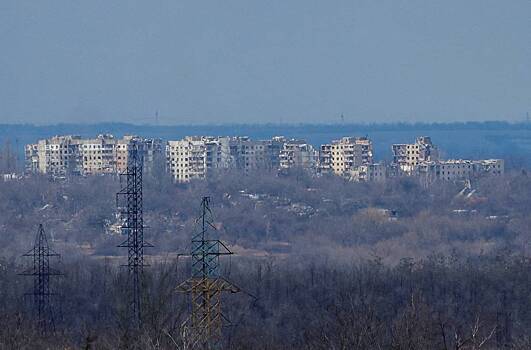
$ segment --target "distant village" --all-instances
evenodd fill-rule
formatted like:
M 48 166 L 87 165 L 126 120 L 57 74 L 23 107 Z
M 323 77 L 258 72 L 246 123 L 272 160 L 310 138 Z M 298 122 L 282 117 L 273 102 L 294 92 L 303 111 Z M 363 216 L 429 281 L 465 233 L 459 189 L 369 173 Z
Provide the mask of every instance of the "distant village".
M 416 176 L 429 183 L 438 180 L 467 180 L 482 176 L 498 176 L 504 173 L 504 159 L 469 160 L 465 159 L 440 159 L 438 148 L 428 136 L 417 137 L 412 143 L 393 144 L 391 148 L 393 157 L 391 162 L 378 162 L 374 160 L 372 141 L 367 137 L 346 137 L 321 145 L 318 150 L 304 140 L 290 139 L 280 136 L 265 140 L 255 140 L 242 136 L 228 137 L 190 136 L 179 140 L 163 142 L 159 139 L 125 136 L 120 139 L 106 133 L 90 139 L 69 135 L 40 140 L 36 143 L 25 145 L 25 169 L 28 174 L 45 174 L 55 177 L 64 177 L 74 175 L 84 176 L 122 173 L 127 169 L 128 150 L 132 141 L 142 144 L 145 171 L 151 171 L 157 163 L 162 165 L 171 175 L 175 182 L 186 182 L 196 179 L 204 179 L 217 171 L 236 169 L 246 172 L 269 170 L 287 172 L 291 169 L 302 169 L 316 176 L 336 175 L 351 181 L 384 181 L 389 178 L 403 176 Z

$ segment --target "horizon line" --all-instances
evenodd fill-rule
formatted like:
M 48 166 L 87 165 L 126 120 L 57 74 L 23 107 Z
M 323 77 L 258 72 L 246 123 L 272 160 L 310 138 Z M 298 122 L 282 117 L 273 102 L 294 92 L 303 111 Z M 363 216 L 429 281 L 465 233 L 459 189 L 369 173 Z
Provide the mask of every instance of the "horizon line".
M 465 121 L 405 121 L 383 122 L 287 122 L 264 122 L 244 123 L 238 122 L 216 123 L 179 123 L 173 124 L 151 123 L 140 123 L 121 121 L 106 121 L 86 123 L 82 122 L 68 122 L 46 123 L 19 122 L 15 123 L 7 122 L 0 122 L 0 126 L 27 126 L 40 128 L 41 127 L 72 126 L 80 126 L 87 127 L 103 125 L 117 125 L 158 128 L 167 127 L 221 127 L 236 126 L 240 127 L 273 126 L 287 127 L 314 126 L 358 126 L 367 127 L 390 126 L 440 126 L 463 125 L 487 125 L 491 124 L 516 126 L 519 125 L 527 125 L 531 124 L 529 120 L 512 121 L 504 120 L 485 120 L 481 121 L 471 120 Z

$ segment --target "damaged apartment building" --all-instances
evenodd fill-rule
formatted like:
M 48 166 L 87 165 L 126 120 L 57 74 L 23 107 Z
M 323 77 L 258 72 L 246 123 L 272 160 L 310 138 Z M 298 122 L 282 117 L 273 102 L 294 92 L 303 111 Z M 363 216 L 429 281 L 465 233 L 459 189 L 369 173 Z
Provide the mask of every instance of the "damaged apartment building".
M 345 137 L 320 146 L 318 151 L 310 144 L 304 140 L 287 138 L 279 136 L 266 140 L 256 140 L 243 136 L 225 136 L 221 137 L 199 136 L 188 136 L 179 140 L 166 142 L 165 151 L 160 139 L 147 139 L 134 136 L 125 136 L 119 139 L 105 133 L 94 138 L 82 138 L 78 136 L 57 136 L 26 145 L 26 171 L 34 173 L 49 174 L 54 176 L 116 174 L 126 171 L 129 144 L 133 140 L 143 142 L 144 158 L 146 171 L 150 171 L 158 158 L 160 162 L 160 170 L 165 167 L 175 182 L 187 182 L 193 179 L 203 179 L 216 172 L 230 169 L 234 169 L 247 173 L 266 171 L 284 171 L 290 169 L 303 169 L 318 176 L 335 175 L 351 181 L 385 181 L 388 177 L 407 176 L 417 176 L 427 183 L 439 180 L 448 181 L 466 179 L 484 175 L 500 175 L 504 173 L 504 163 L 503 159 L 467 160 L 459 159 L 441 160 L 438 148 L 433 143 L 430 137 L 417 137 L 414 143 L 394 144 L 392 148 L 393 161 L 389 164 L 374 161 L 372 140 L 367 137 Z
M 162 142 L 157 139 L 145 139 L 134 136 L 125 136 L 120 139 L 108 134 L 102 134 L 94 138 L 83 138 L 79 136 L 57 136 L 41 140 L 34 144 L 29 144 L 25 146 L 26 172 L 45 174 L 53 176 L 84 175 L 117 174 L 125 171 L 127 166 L 128 149 L 130 141 L 134 139 L 143 143 L 144 155 L 144 163 L 149 172 L 157 156 L 162 153 Z
M 367 137 L 344 137 L 329 144 L 321 144 L 319 155 L 319 163 L 318 167 L 320 175 L 334 174 L 355 181 L 383 181 L 387 176 L 387 170 L 385 164 L 373 162 L 373 150 L 372 141 Z
M 268 170 L 277 170 L 280 166 L 280 154 L 285 142 L 284 137 L 275 137 L 269 140 L 253 140 L 248 137 L 223 137 L 189 136 L 180 140 L 167 142 L 166 149 L 166 166 L 173 179 L 177 182 L 185 182 L 195 179 L 204 179 L 210 173 L 224 169 L 237 169 L 248 173 L 253 171 Z
M 285 140 L 279 154 L 280 164 L 280 169 L 283 170 L 292 168 L 305 169 L 313 172 L 316 168 L 318 157 L 318 153 L 311 144 L 308 143 L 304 140 L 290 139 L 292 140 Z
M 414 144 L 396 144 L 392 145 L 393 159 L 393 164 L 397 166 L 397 172 L 402 174 L 413 175 L 419 164 L 430 161 L 438 161 L 439 157 L 438 149 L 433 144 L 430 137 L 421 136 L 417 138 Z
M 248 137 L 223 137 L 189 136 L 180 140 L 167 142 L 166 149 L 167 168 L 175 182 L 185 182 L 195 179 L 203 179 L 215 172 L 225 169 L 235 169 L 245 172 L 259 171 L 263 170 L 272 171 L 294 169 L 303 169 L 312 173 L 336 175 L 342 176 L 354 181 L 380 181 L 385 179 L 387 175 L 387 170 L 384 164 L 373 162 L 373 152 L 371 139 L 364 137 L 345 137 L 330 144 L 322 145 L 319 152 L 307 141 L 299 139 L 290 139 L 280 136 L 274 137 L 268 140 L 253 140 Z
M 438 180 L 443 180 L 447 181 L 468 179 L 480 176 L 489 175 L 502 175 L 504 172 L 504 163 L 503 159 L 470 160 L 462 159 L 454 159 L 444 160 L 440 159 L 438 149 L 432 142 L 430 137 L 423 136 L 416 139 L 415 143 L 409 144 L 395 144 L 392 146 L 393 156 L 393 162 L 390 167 L 392 175 L 399 176 L 416 176 L 428 183 Z

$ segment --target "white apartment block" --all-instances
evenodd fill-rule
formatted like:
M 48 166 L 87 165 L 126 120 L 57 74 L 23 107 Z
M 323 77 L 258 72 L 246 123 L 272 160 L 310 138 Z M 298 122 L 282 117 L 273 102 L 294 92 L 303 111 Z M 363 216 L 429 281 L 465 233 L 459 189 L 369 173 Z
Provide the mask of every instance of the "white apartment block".
M 438 150 L 429 137 L 418 137 L 414 144 L 396 144 L 392 146 L 393 154 L 393 162 L 390 166 L 373 162 L 372 141 L 366 137 L 344 137 L 321 146 L 319 153 L 306 141 L 293 139 L 287 140 L 283 137 L 275 137 L 269 140 L 253 140 L 248 137 L 218 137 L 194 136 L 175 141 L 167 141 L 165 149 L 165 160 L 166 168 L 176 182 L 187 182 L 193 179 L 203 179 L 213 172 L 225 169 L 237 169 L 246 173 L 294 168 L 317 169 L 320 174 L 335 174 L 353 181 L 383 181 L 392 176 L 418 176 L 427 181 L 443 180 L 447 181 L 467 179 L 485 175 L 502 175 L 504 171 L 504 161 L 500 159 L 474 160 L 439 160 Z M 156 139 L 145 139 L 134 136 L 125 136 L 119 139 L 111 135 L 104 134 L 88 139 L 77 136 L 56 136 L 25 146 L 27 172 L 47 174 L 55 176 L 113 174 L 126 172 L 129 147 L 131 141 L 140 141 L 143 145 L 144 168 L 149 172 L 160 155 L 161 163 L 163 153 L 161 141 Z
M 168 141 L 166 147 L 166 164 L 168 170 L 176 182 L 187 182 L 193 179 L 203 179 L 210 173 L 216 169 L 223 169 L 236 168 L 239 163 L 245 164 L 246 160 L 246 155 L 239 138 L 223 137 L 191 136 L 187 136 L 181 140 L 175 141 Z
M 428 183 L 437 180 L 453 181 L 458 180 L 465 180 L 487 175 L 494 176 L 500 176 L 504 174 L 504 161 L 501 159 L 475 160 L 466 160 L 458 159 L 456 160 L 445 160 L 434 162 L 424 162 L 418 165 L 416 172 L 416 174 L 428 182 Z
M 398 170 L 406 174 L 412 174 L 420 163 L 428 161 L 436 161 L 439 159 L 439 155 L 437 147 L 432 142 L 430 137 L 423 136 L 417 138 L 415 143 L 411 144 L 395 144 L 392 146 L 393 156 L 393 163 L 398 166 Z
M 280 162 L 280 169 L 298 168 L 309 169 L 314 169 L 316 165 L 318 153 L 310 144 L 303 140 L 297 140 L 293 139 L 285 142 L 279 154 Z
M 363 165 L 368 165 L 373 163 L 373 153 L 371 140 L 366 137 L 344 137 L 339 140 L 335 140 L 330 144 L 321 145 L 319 157 L 319 169 L 321 173 L 333 173 L 337 175 L 349 177 L 351 171 Z
M 26 169 L 29 172 L 51 174 L 58 176 L 63 176 L 78 169 L 80 159 L 78 155 L 79 151 L 79 145 L 81 138 L 76 136 L 56 136 L 49 139 L 40 140 L 35 144 L 25 145 Z
M 256 141 L 246 137 L 223 137 L 189 136 L 177 141 L 168 141 L 166 147 L 166 154 L 167 168 L 176 182 L 186 182 L 191 180 L 204 178 L 216 169 L 238 169 L 245 172 L 278 169 L 280 162 L 279 154 L 285 140 L 281 137 L 276 137 L 270 140 L 262 140 Z
M 269 171 L 278 169 L 280 165 L 280 151 L 283 147 L 284 141 L 283 137 L 276 137 L 269 140 L 252 140 L 247 137 L 236 137 L 231 139 L 230 148 L 230 153 L 234 160 L 236 168 L 245 172 L 265 170 Z
M 77 175 L 115 174 L 125 171 L 127 164 L 127 157 L 128 145 L 131 140 L 140 138 L 133 136 L 126 136 L 122 139 L 117 139 L 111 135 L 103 134 L 91 139 L 85 139 L 78 136 L 55 136 L 48 139 L 40 140 L 35 144 L 30 144 L 25 146 L 26 160 L 26 171 L 34 173 L 48 174 L 56 176 Z M 156 153 L 160 151 L 161 145 L 160 141 L 151 139 L 142 140 L 145 145 L 145 164 L 149 170 Z
M 177 141 L 168 141 L 166 146 L 167 164 L 167 169 L 176 182 L 186 182 L 195 179 L 201 179 L 205 178 L 207 170 L 206 157 L 207 150 L 206 143 L 208 141 L 201 137 L 186 137 L 185 139 Z
M 502 159 L 484 159 L 486 160 L 482 160 L 476 161 L 476 168 L 480 173 L 492 175 L 499 176 L 503 175 L 505 172 L 504 164 L 504 160 Z
M 381 163 L 371 163 L 373 164 L 362 165 L 351 170 L 349 174 L 349 178 L 351 181 L 362 182 L 383 182 L 387 179 L 388 175 L 388 168 L 385 164 Z
M 144 170 L 147 174 L 151 172 L 156 161 L 160 160 L 163 167 L 164 165 L 164 153 L 162 141 L 160 139 L 150 138 L 141 138 L 137 136 L 127 135 L 121 139 L 117 139 L 114 151 L 115 168 L 117 173 L 124 173 L 127 168 L 129 146 L 132 140 L 140 141 L 142 144 L 142 153 L 144 164 Z
M 401 175 L 420 176 L 425 183 L 429 183 L 436 180 L 441 180 L 450 181 L 468 179 L 480 176 L 489 175 L 502 175 L 504 172 L 504 161 L 501 159 L 479 160 L 466 160 L 460 159 L 440 160 L 438 150 L 429 137 L 417 137 L 415 144 L 396 144 L 392 146 L 393 154 L 393 165 L 397 172 L 395 175 Z
M 112 135 L 103 134 L 93 139 L 83 139 L 79 146 L 79 151 L 82 162 L 82 174 L 86 175 L 107 174 L 117 173 L 115 154 L 115 150 L 117 141 Z
M 38 144 L 27 144 L 29 145 L 25 145 L 25 162 L 26 172 L 33 173 L 38 173 L 39 171 L 39 163 L 38 148 Z

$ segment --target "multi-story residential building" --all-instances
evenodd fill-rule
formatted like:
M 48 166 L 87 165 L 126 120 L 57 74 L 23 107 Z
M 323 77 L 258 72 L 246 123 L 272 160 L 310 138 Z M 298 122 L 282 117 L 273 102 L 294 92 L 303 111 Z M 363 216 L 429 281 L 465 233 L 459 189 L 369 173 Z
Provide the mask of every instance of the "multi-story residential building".
M 372 144 L 371 140 L 366 137 L 343 137 L 342 139 L 333 141 L 329 144 L 322 145 L 320 149 L 319 160 L 319 168 L 321 173 L 333 173 L 342 176 L 349 176 L 350 172 L 360 166 L 365 165 L 373 164 L 373 157 Z
M 317 159 L 317 153 L 313 146 L 309 144 L 303 140 L 298 140 L 292 139 L 284 143 L 282 148 L 279 153 L 280 163 L 279 165 L 281 169 L 295 168 L 314 169 L 316 165 Z
M 207 150 L 206 143 L 209 142 L 208 138 L 198 137 L 187 137 L 182 140 L 176 141 L 168 141 L 166 148 L 167 158 L 167 168 L 176 182 L 186 182 L 195 179 L 200 179 L 205 178 L 207 171 L 207 166 L 206 162 L 207 154 Z
M 92 139 L 84 139 L 79 136 L 56 136 L 49 139 L 40 140 L 35 144 L 26 145 L 26 171 L 36 173 L 49 174 L 54 176 L 110 174 L 124 172 L 127 166 L 127 157 L 128 145 L 131 140 L 140 138 L 133 136 L 126 136 L 122 139 L 117 139 L 111 135 L 102 134 Z M 155 154 L 160 151 L 161 145 L 160 140 L 148 139 L 141 139 L 145 146 L 145 153 L 144 157 L 147 170 L 149 170 Z
M 430 137 L 421 136 L 417 138 L 415 144 L 396 144 L 392 145 L 393 157 L 393 163 L 397 165 L 400 171 L 407 174 L 412 174 L 419 163 L 427 161 L 437 161 L 439 157 L 437 147 L 433 145 Z
M 79 165 L 80 159 L 78 154 L 80 138 L 79 136 L 56 136 L 49 139 L 40 140 L 35 144 L 30 144 L 25 146 L 26 165 L 26 171 L 51 174 L 57 176 L 63 176 L 71 172 L 74 173 L 79 171 Z
M 460 160 L 429 161 L 420 163 L 417 167 L 415 175 L 419 176 L 428 183 L 437 180 L 444 180 L 449 181 L 460 180 L 464 180 L 487 175 L 492 175 L 496 176 L 504 174 L 504 161 L 501 159 L 477 160 Z
M 331 174 L 332 172 L 332 145 L 330 144 L 324 144 L 320 146 L 318 158 L 318 169 L 319 173 L 324 174 Z
M 241 144 L 237 138 L 223 137 L 189 136 L 181 140 L 175 141 L 168 141 L 166 147 L 167 168 L 176 182 L 186 182 L 191 180 L 204 178 L 216 169 L 221 169 L 236 168 L 238 163 L 244 163 L 244 154 L 242 150 Z
M 441 179 L 448 180 L 467 179 L 473 176 L 475 172 L 475 162 L 470 160 L 445 160 L 436 162 L 437 166 L 434 168 L 439 170 L 438 178 Z
M 477 172 L 484 174 L 486 174 L 498 176 L 505 174 L 504 161 L 503 159 L 485 159 L 487 160 L 482 160 L 476 161 L 476 168 Z
M 283 148 L 284 143 L 286 142 L 285 138 L 280 135 L 269 140 L 252 140 L 248 137 L 235 137 L 231 139 L 230 153 L 236 168 L 246 172 L 259 170 L 264 171 L 278 170 L 280 166 L 280 152 Z
M 212 138 L 205 141 L 205 167 L 208 169 L 215 169 L 226 168 L 230 162 L 225 160 L 231 157 L 226 153 L 229 153 L 228 146 L 228 142 L 227 138 L 222 138 L 216 139 Z
M 366 181 L 382 182 L 386 180 L 388 176 L 388 168 L 385 164 L 381 163 L 371 163 L 373 164 L 362 165 L 350 171 L 349 176 L 350 176 L 350 180 L 359 182 Z
M 248 138 L 245 140 L 240 140 L 238 144 L 240 148 L 241 160 L 242 169 L 246 171 L 257 170 L 263 170 L 268 168 L 267 156 L 268 154 L 268 146 L 267 141 L 254 141 Z
M 268 155 L 271 169 L 279 169 L 280 167 L 280 153 L 281 151 L 284 147 L 284 143 L 286 142 L 286 138 L 282 136 L 275 136 L 269 141 L 268 142 Z
M 112 135 L 102 134 L 93 139 L 85 139 L 80 142 L 79 149 L 82 161 L 82 173 L 85 175 L 108 174 L 116 173 L 117 172 L 115 152 L 117 141 Z
M 119 173 L 124 173 L 127 169 L 128 158 L 129 144 L 133 137 L 134 136 L 124 136 L 124 139 L 117 140 L 115 149 L 114 150 L 114 154 L 116 170 Z
M 355 139 L 356 146 L 357 144 L 361 149 L 361 165 L 368 165 L 373 164 L 373 150 L 372 141 L 367 137 L 359 137 Z
M 144 171 L 149 174 L 153 169 L 153 167 L 157 161 L 161 162 L 161 167 L 164 168 L 165 161 L 164 160 L 164 153 L 162 141 L 160 139 L 150 138 L 141 138 L 137 136 L 127 135 L 120 139 L 116 140 L 116 146 L 114 150 L 114 155 L 116 171 L 118 173 L 124 173 L 127 168 L 129 146 L 132 140 L 140 141 L 142 145 L 144 165 Z
M 245 172 L 274 170 L 293 168 L 317 169 L 321 173 L 331 173 L 356 181 L 383 181 L 388 177 L 406 175 L 422 177 L 428 183 L 435 180 L 460 180 L 485 175 L 500 175 L 504 173 L 504 161 L 499 159 L 477 160 L 439 160 L 437 148 L 433 145 L 429 137 L 419 137 L 414 144 L 393 144 L 393 163 L 389 166 L 373 162 L 372 143 L 367 137 L 356 138 L 346 137 L 321 146 L 318 156 L 312 146 L 303 140 L 287 140 L 283 137 L 275 137 L 270 140 L 252 140 L 248 137 L 215 137 L 197 136 L 184 138 L 178 141 L 169 141 L 166 145 L 166 168 L 177 182 L 184 182 L 204 178 L 210 173 L 227 169 L 238 169 Z M 122 173 L 126 171 L 130 144 L 133 141 L 142 143 L 145 171 L 150 171 L 157 160 L 163 154 L 161 141 L 156 139 L 144 139 L 137 136 L 128 136 L 118 139 L 111 135 L 103 134 L 91 139 L 84 139 L 78 136 L 57 136 L 25 146 L 27 171 L 60 176 L 72 174 L 86 175 Z
M 410 175 L 415 175 L 420 177 L 427 183 L 437 180 L 454 180 L 471 178 L 474 173 L 474 165 L 472 161 L 468 160 L 448 160 L 446 161 L 424 161 L 415 166 L 415 171 Z
M 27 144 L 29 145 L 25 145 L 25 166 L 26 172 L 31 173 L 35 173 L 39 172 L 39 163 L 38 148 L 38 144 Z
M 502 159 L 480 160 L 440 160 L 438 149 L 432 142 L 430 137 L 417 137 L 415 144 L 395 144 L 392 146 L 393 154 L 393 163 L 390 168 L 390 172 L 396 176 L 403 175 L 420 176 L 426 184 L 436 180 L 444 180 L 449 181 L 467 179 L 474 177 L 490 174 L 495 175 L 500 175 L 504 173 L 504 163 Z
M 280 165 L 279 153 L 283 146 L 283 138 L 277 137 L 270 140 L 252 140 L 247 137 L 236 137 L 231 140 L 231 154 L 236 164 L 236 168 L 246 172 L 260 170 L 277 170 Z
M 204 178 L 216 169 L 238 169 L 246 172 L 260 170 L 267 170 L 278 169 L 280 162 L 279 153 L 284 143 L 284 139 L 280 137 L 267 140 L 254 141 L 247 137 L 199 137 L 187 137 L 178 141 L 168 141 L 166 148 L 167 168 L 176 182 L 185 182 L 195 178 Z

